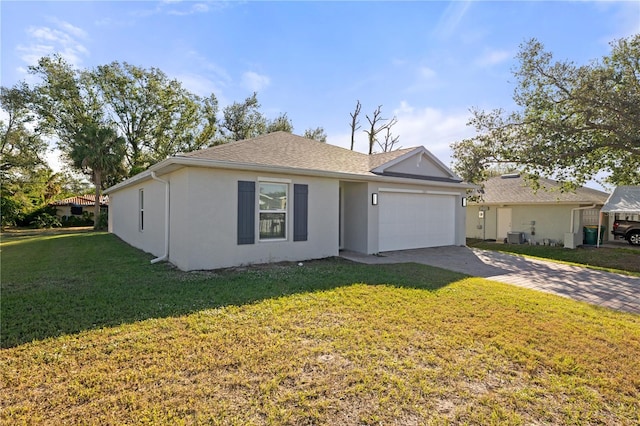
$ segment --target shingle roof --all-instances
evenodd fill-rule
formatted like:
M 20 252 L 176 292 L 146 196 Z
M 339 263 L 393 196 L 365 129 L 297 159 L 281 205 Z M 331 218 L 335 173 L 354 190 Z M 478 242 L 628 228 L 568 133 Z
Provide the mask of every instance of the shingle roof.
M 95 205 L 95 194 L 88 194 L 86 195 L 76 196 L 67 198 L 53 202 L 52 205 L 61 206 L 70 205 L 87 206 L 91 206 Z M 100 198 L 100 205 L 109 205 L 109 197 L 106 195 L 102 195 Z
M 561 192 L 559 182 L 550 179 L 540 178 L 539 180 L 541 188 L 535 191 L 531 188 L 531 184 L 527 182 L 524 178 L 518 175 L 512 175 L 508 176 L 500 176 L 488 179 L 484 184 L 484 191 L 482 204 L 527 204 L 550 203 L 575 203 L 604 204 L 608 196 L 607 193 L 593 189 L 584 187 L 579 188 L 574 192 Z
M 275 132 L 254 138 L 220 145 L 205 149 L 184 154 L 180 156 L 230 162 L 302 169 L 361 174 L 371 174 L 369 170 L 394 159 L 414 149 L 410 148 L 384 153 L 369 155 L 328 144 L 312 140 L 285 132 Z

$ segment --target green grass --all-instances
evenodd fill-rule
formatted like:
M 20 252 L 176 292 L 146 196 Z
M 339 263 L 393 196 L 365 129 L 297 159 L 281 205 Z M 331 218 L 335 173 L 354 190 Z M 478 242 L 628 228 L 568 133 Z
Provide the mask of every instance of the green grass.
M 2 245 L 2 326 L 0 424 L 345 424 L 636 424 L 640 422 L 640 316 L 592 306 L 547 294 L 419 265 L 361 265 L 338 259 L 278 264 L 235 270 L 184 273 L 162 264 L 149 265 L 151 258 L 105 233 L 4 238 Z
M 574 249 L 566 249 L 562 247 L 546 246 L 533 246 L 526 244 L 519 245 L 480 241 L 480 240 L 468 239 L 466 244 L 470 247 L 548 259 L 615 272 L 636 276 L 640 276 L 640 252 L 637 248 L 581 247 Z

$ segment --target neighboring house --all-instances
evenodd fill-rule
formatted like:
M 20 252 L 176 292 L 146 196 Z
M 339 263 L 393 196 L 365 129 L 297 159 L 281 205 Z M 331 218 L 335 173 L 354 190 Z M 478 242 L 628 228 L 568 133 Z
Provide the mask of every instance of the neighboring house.
M 522 232 L 525 241 L 540 244 L 564 244 L 565 233 L 578 234 L 579 240 L 578 244 L 582 243 L 583 226 L 598 225 L 600 209 L 608 198 L 608 193 L 589 188 L 582 187 L 573 192 L 561 192 L 559 183 L 549 179 L 539 178 L 541 188 L 535 191 L 531 188 L 531 184 L 518 174 L 512 174 L 487 179 L 481 193 L 482 200 L 478 202 L 469 202 L 467 209 L 466 234 L 468 238 L 503 241 L 509 233 Z
M 95 194 L 87 194 L 89 195 L 84 195 L 72 197 L 56 201 L 50 204 L 56 207 L 56 216 L 63 219 L 75 216 L 82 217 L 84 212 L 88 212 L 90 214 L 94 214 L 95 202 Z M 100 196 L 100 207 L 102 212 L 108 211 L 109 201 L 108 196 Z
M 386 251 L 434 246 L 465 245 L 465 213 L 462 200 L 471 185 L 464 183 L 423 146 L 386 153 L 367 155 L 283 132 L 276 132 L 248 140 L 233 142 L 169 158 L 106 191 L 110 197 L 109 230 L 131 245 L 159 257 L 153 261 L 167 260 L 183 270 L 211 269 L 280 261 L 295 261 L 336 256 L 341 249 L 370 254 Z

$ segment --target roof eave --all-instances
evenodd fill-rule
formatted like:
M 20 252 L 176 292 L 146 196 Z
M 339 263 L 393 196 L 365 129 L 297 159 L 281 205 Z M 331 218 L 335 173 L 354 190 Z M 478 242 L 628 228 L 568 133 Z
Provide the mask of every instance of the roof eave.
M 370 173 L 364 174 L 358 173 L 329 171 L 279 166 L 272 166 L 249 163 L 241 163 L 207 159 L 188 157 L 171 157 L 152 166 L 147 170 L 136 175 L 105 190 L 106 195 L 152 178 L 150 173 L 154 172 L 158 175 L 162 175 L 183 167 L 201 167 L 231 170 L 240 170 L 255 171 L 267 173 L 277 173 L 332 178 L 356 181 L 393 182 L 398 183 L 415 184 L 464 189 L 473 189 L 478 187 L 472 184 L 461 182 L 460 183 L 432 181 L 417 179 L 381 176 Z

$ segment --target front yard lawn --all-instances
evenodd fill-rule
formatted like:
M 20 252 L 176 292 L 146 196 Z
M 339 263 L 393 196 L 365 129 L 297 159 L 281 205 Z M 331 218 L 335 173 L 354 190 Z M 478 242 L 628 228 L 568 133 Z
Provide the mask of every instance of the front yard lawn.
M 575 249 L 565 249 L 564 247 L 521 244 L 507 244 L 471 239 L 467 239 L 467 246 L 470 247 L 504 252 L 560 261 L 615 272 L 620 272 L 635 276 L 640 276 L 640 251 L 636 248 L 628 248 L 596 247 L 581 246 Z
M 149 265 L 149 257 L 105 233 L 87 233 L 2 239 L 1 374 L 0 424 L 353 424 L 638 424 L 640 420 L 640 316 L 592 306 L 547 294 L 419 265 L 360 265 L 340 259 L 250 267 L 240 270 L 183 273 L 163 264 Z

